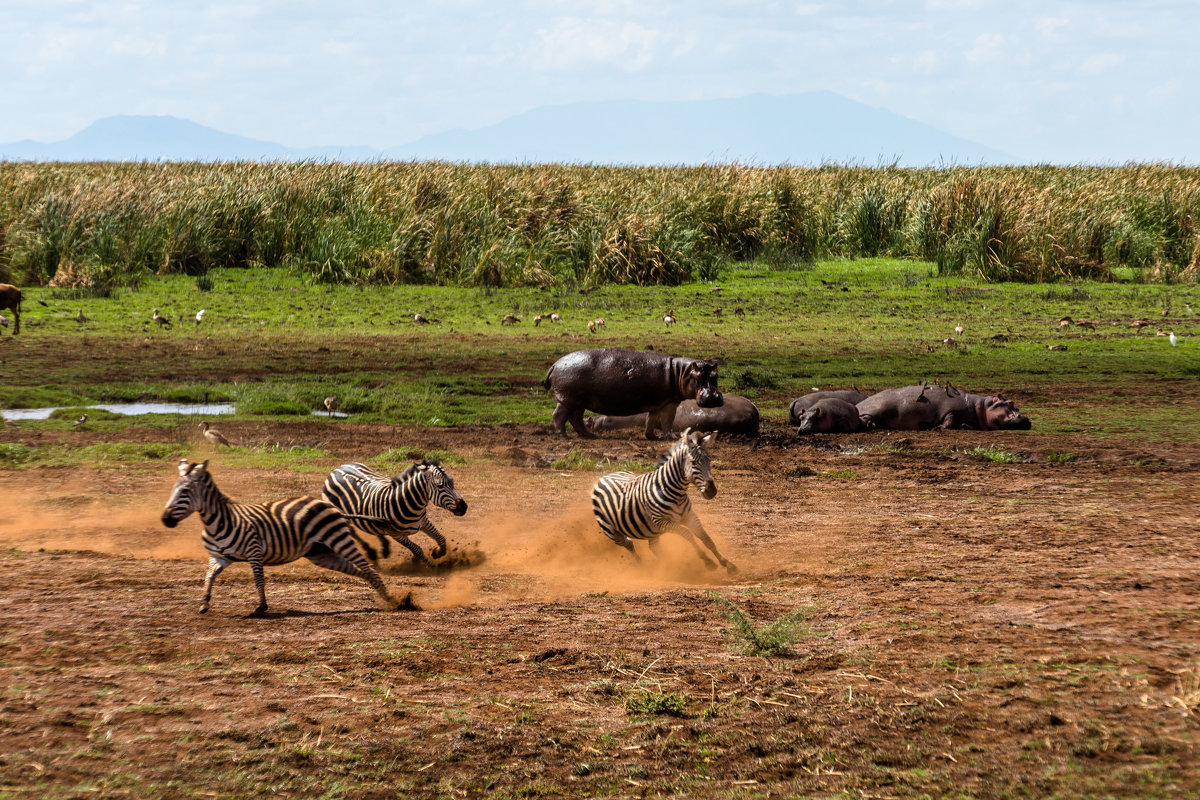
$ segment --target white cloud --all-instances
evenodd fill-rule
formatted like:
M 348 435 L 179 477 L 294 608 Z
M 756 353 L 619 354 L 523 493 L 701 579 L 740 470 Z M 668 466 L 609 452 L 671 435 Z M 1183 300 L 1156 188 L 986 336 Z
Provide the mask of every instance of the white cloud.
M 1084 59 L 1081 63 L 1078 70 L 1081 74 L 1089 76 L 1097 76 L 1125 63 L 1126 56 L 1116 53 L 1098 53 Z
M 1004 58 L 1006 45 L 1006 37 L 1000 33 L 986 33 L 978 36 L 975 40 L 973 48 L 966 52 L 966 59 L 973 64 L 978 64 L 996 61 Z
M 542 45 L 542 56 L 547 66 L 561 70 L 575 70 L 598 66 L 606 66 L 628 71 L 643 70 L 654 60 L 660 49 L 668 44 L 669 37 L 659 31 L 647 28 L 636 22 L 573 18 L 562 20 L 552 27 L 537 31 Z

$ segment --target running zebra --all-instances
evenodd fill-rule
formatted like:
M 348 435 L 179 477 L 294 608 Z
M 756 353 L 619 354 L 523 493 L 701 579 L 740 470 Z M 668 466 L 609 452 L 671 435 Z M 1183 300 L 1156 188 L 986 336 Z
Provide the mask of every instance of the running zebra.
M 640 559 L 633 546 L 633 539 L 648 539 L 651 551 L 655 551 L 658 537 L 668 531 L 677 533 L 692 543 L 707 567 L 712 570 L 715 566 L 696 542 L 697 538 L 706 545 L 731 575 L 738 569 L 721 556 L 693 509 L 688 494 L 688 484 L 693 483 L 706 499 L 714 497 L 717 490 L 711 474 L 711 461 L 706 445 L 716 437 L 716 433 L 702 437 L 687 429 L 678 441 L 662 454 L 654 471 L 639 476 L 629 472 L 612 473 L 599 479 L 592 490 L 593 509 L 602 533 Z
M 233 562 L 249 561 L 259 599 L 254 615 L 266 613 L 264 566 L 289 563 L 303 557 L 321 567 L 363 578 L 383 599 L 389 610 L 394 610 L 401 604 L 389 594 L 382 580 L 357 549 L 353 533 L 343 516 L 328 503 L 320 499 L 304 496 L 263 504 L 246 504 L 232 501 L 218 489 L 207 469 L 208 461 L 194 463 L 185 458 L 179 464 L 179 476 L 162 514 L 165 527 L 173 528 L 193 512 L 198 512 L 204 524 L 203 543 L 210 556 L 200 613 L 208 612 L 214 582 L 220 573 Z
M 331 473 L 324 484 L 324 499 L 337 507 L 354 526 L 379 538 L 381 556 L 360 537 L 355 536 L 372 562 L 390 555 L 389 535 L 409 549 L 415 558 L 428 566 L 434 566 L 419 545 L 408 538 L 419 532 L 425 533 L 438 544 L 431 554 L 435 559 L 446 554 L 446 540 L 427 517 L 427 507 L 431 504 L 444 508 L 457 516 L 463 516 L 467 510 L 467 504 L 455 489 L 454 482 L 436 460 L 427 459 L 407 467 L 398 477 L 390 478 L 360 463 L 344 464 Z

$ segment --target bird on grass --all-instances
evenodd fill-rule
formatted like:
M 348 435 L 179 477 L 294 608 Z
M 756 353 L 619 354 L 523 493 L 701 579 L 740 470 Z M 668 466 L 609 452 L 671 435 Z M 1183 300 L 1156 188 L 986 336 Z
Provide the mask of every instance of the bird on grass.
M 73 428 L 78 428 L 85 424 L 88 418 L 88 416 L 85 412 L 80 418 L 73 423 Z
M 552 323 L 558 323 L 561 319 L 560 315 L 557 312 L 549 314 L 549 318 Z
M 339 399 L 335 396 L 329 396 L 324 399 L 324 405 L 327 410 L 327 415 L 331 417 L 333 413 L 339 405 Z
M 662 320 L 667 327 L 673 324 L 677 321 L 675 316 L 670 313 L 666 313 L 662 318 Z
M 539 326 L 541 321 L 543 320 L 543 315 L 535 315 L 532 320 L 535 327 Z
M 420 313 L 416 313 L 413 317 L 413 322 L 420 324 L 428 324 L 431 322 Z
M 199 425 L 206 440 L 215 446 L 225 445 L 226 446 L 232 446 L 226 437 L 217 430 L 211 427 L 207 421 L 202 421 Z
M 1131 322 L 1128 327 L 1135 328 L 1137 333 L 1140 333 L 1141 329 L 1150 325 L 1151 324 L 1150 320 L 1146 319 L 1138 319 Z
M 206 309 L 201 309 L 196 313 L 195 318 L 195 325 L 200 325 L 206 312 Z
M 964 330 L 963 326 L 959 323 L 954 329 L 955 334 L 959 336 L 963 334 Z
M 5 328 L 9 326 L 9 321 L 4 316 L 0 315 L 0 327 L 5 327 Z
M 152 315 L 152 321 L 158 324 L 160 328 L 164 326 L 170 327 L 171 325 L 170 321 L 164 316 L 160 314 L 158 309 L 154 309 Z
M 86 317 L 83 312 L 80 308 L 77 313 L 76 318 L 77 323 L 82 324 L 86 323 L 90 320 Z
M 514 325 L 520 322 L 519 318 L 512 314 L 506 314 L 502 319 L 500 325 Z
M 18 427 L 16 423 L 12 420 L 6 417 L 4 419 L 4 425 L 9 428 L 14 429 Z
M 1168 338 L 1169 342 L 1172 347 L 1177 346 L 1178 339 L 1174 333 L 1170 331 Z

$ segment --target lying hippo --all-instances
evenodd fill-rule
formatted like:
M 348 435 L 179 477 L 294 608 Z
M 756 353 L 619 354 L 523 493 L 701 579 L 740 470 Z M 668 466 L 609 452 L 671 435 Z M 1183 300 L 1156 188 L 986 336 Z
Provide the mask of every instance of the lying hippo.
M 858 403 L 857 408 L 864 421 L 877 427 L 905 430 L 917 430 L 963 428 L 986 430 L 1017 429 L 1026 430 L 1031 428 L 1031 421 L 1017 409 L 1012 402 L 1000 396 L 984 396 L 967 393 L 954 387 L 922 384 L 882 391 Z
M 857 390 L 838 390 L 818 391 L 800 397 L 793 401 L 789 410 L 789 423 L 794 426 L 799 424 L 802 413 L 821 400 L 830 399 L 837 399 L 855 405 L 869 396 Z
M 571 352 L 558 359 L 547 372 L 543 385 L 552 391 L 557 402 L 553 417 L 554 430 L 564 436 L 568 420 L 581 438 L 595 438 L 583 423 L 584 410 L 606 415 L 626 416 L 646 412 L 645 432 L 648 439 L 657 438 L 658 431 L 669 431 L 674 420 L 677 406 L 685 400 L 694 400 L 701 409 L 720 406 L 724 400 L 717 386 L 717 366 L 715 361 L 672 357 L 656 353 L 604 348 Z
M 679 404 L 675 412 L 673 427 L 677 430 L 690 429 L 703 432 L 714 431 L 724 433 L 757 436 L 759 432 L 760 414 L 754 403 L 743 396 L 725 393 L 722 406 L 702 408 L 693 399 L 686 400 Z M 647 413 L 625 416 L 612 416 L 602 415 L 585 418 L 585 426 L 592 433 L 629 428 L 645 428 L 647 421 Z
M 860 415 L 858 408 L 852 403 L 836 398 L 825 398 L 817 401 L 800 413 L 794 424 L 798 426 L 798 434 L 841 432 L 847 433 L 861 431 L 870 426 Z

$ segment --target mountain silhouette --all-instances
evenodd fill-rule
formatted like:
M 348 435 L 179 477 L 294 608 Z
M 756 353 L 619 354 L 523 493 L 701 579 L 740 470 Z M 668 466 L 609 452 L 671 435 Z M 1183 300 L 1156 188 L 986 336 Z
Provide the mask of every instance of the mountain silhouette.
M 339 161 L 406 160 L 506 163 L 563 162 L 605 164 L 683 165 L 735 162 L 764 165 L 839 163 L 914 166 L 1015 162 L 1010 155 L 889 111 L 858 103 L 830 91 L 776 96 L 761 94 L 729 99 L 686 101 L 604 101 L 540 107 L 482 128 L 448 130 L 383 150 L 362 146 L 331 146 L 296 148 L 219 131 L 185 119 L 166 116 L 117 116 L 101 119 L 66 140 L 49 143 L 23 141 L 0 145 L 0 159 L 44 161 L 230 161 L 323 160 Z

